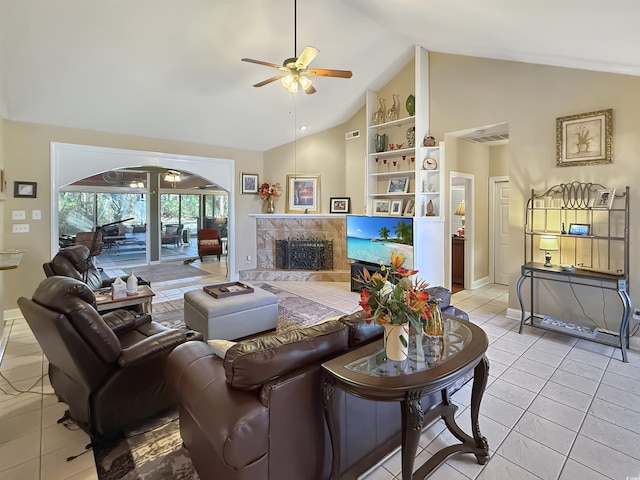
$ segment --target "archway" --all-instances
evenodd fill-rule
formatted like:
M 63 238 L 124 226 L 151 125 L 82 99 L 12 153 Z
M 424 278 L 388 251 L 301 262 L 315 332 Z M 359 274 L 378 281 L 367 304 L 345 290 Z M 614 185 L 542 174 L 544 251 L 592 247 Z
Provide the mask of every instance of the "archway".
M 51 202 L 52 210 L 51 233 L 51 256 L 56 254 L 58 243 L 58 194 L 59 188 L 84 178 L 104 171 L 137 167 L 158 167 L 192 172 L 218 185 L 229 193 L 229 252 L 233 252 L 235 243 L 234 199 L 235 193 L 235 162 L 230 159 L 225 159 L 112 148 L 51 142 Z M 229 255 L 229 271 L 231 280 L 237 280 L 234 256 Z

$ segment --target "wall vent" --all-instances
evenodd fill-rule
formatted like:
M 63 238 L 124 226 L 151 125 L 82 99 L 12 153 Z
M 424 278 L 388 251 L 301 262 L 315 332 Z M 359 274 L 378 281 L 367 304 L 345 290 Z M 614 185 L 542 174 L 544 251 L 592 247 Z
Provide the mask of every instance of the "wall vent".
M 354 130 L 356 131 L 347 132 L 345 135 L 345 140 L 348 140 L 360 137 L 360 131 L 358 130 Z

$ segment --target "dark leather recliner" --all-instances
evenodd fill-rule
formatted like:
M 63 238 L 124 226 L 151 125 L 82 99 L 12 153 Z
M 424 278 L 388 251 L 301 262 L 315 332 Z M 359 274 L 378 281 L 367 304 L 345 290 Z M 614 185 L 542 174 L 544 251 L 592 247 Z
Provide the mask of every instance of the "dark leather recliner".
M 83 245 L 75 245 L 60 250 L 51 261 L 43 264 L 43 268 L 47 277 L 58 275 L 73 278 L 85 282 L 91 290 L 95 291 L 101 288 L 110 287 L 115 278 L 112 278 L 103 280 L 97 268 L 89 256 L 89 249 Z M 149 281 L 138 276 L 138 285 L 152 285 Z M 122 277 L 125 282 L 127 277 Z
M 53 276 L 42 281 L 30 299 L 24 297 L 18 298 L 18 305 L 48 360 L 50 382 L 59 400 L 67 403 L 69 416 L 95 440 L 103 440 L 118 436 L 123 431 L 175 404 L 176 396 L 165 383 L 163 376 L 164 365 L 168 355 L 176 346 L 189 340 L 203 338 L 195 332 L 167 328 L 153 321 L 149 315 L 136 315 L 126 310 L 119 310 L 100 315 L 96 309 L 94 294 L 84 283 L 67 277 Z

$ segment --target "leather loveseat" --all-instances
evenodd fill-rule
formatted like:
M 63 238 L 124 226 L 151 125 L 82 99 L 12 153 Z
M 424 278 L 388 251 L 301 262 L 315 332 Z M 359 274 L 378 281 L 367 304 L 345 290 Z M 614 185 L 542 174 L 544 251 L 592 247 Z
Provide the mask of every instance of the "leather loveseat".
M 366 324 L 363 311 L 301 329 L 258 337 L 236 343 L 227 350 L 222 360 L 208 344 L 196 342 L 178 346 L 169 356 L 166 367 L 167 382 L 178 394 L 180 409 L 180 429 L 183 440 L 200 478 L 223 478 L 227 480 L 275 480 L 290 479 L 323 480 L 329 478 L 332 455 L 322 407 L 322 363 L 353 348 L 382 337 L 382 327 L 373 323 Z M 335 410 L 342 442 L 340 479 L 356 478 L 400 444 L 401 425 L 399 404 L 392 402 L 376 402 L 351 396 L 338 389 L 334 392 Z M 429 396 L 422 399 L 424 411 L 440 402 L 439 396 Z M 457 313 L 465 319 L 466 313 L 443 305 L 445 313 Z

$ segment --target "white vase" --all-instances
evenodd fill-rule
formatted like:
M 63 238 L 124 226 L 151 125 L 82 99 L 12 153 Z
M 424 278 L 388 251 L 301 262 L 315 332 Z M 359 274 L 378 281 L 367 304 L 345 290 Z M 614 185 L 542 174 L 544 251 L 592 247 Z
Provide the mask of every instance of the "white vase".
M 393 324 L 384 324 L 384 339 L 386 355 L 389 360 L 400 361 L 406 360 L 408 353 L 409 323 L 399 325 Z
M 128 278 L 126 283 L 127 287 L 127 292 L 130 293 L 137 292 L 138 281 L 136 276 L 132 272 L 130 276 Z

